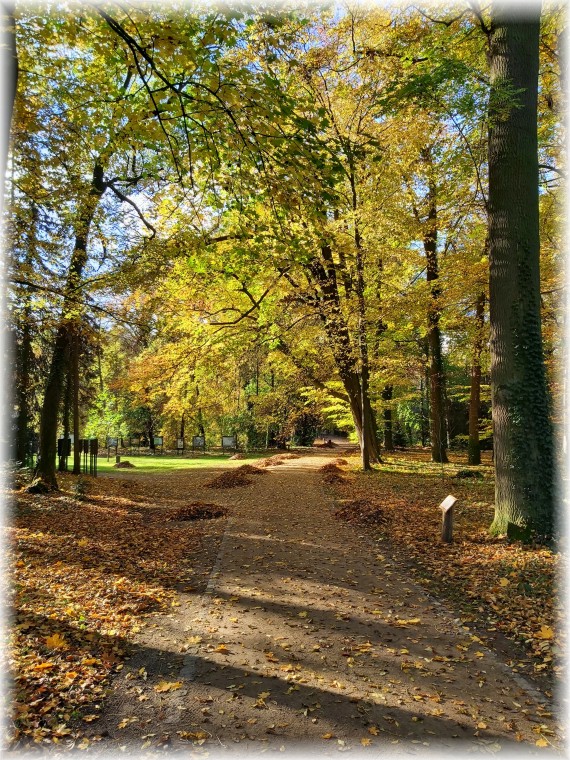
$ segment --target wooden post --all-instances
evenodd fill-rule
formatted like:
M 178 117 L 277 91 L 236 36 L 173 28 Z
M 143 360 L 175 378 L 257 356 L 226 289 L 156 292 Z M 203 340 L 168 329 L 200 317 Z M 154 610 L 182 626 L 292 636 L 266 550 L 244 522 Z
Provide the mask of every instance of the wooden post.
M 454 506 L 457 501 L 456 497 L 449 494 L 439 506 L 442 511 L 442 531 L 441 540 L 444 542 L 451 543 L 453 539 L 453 510 Z

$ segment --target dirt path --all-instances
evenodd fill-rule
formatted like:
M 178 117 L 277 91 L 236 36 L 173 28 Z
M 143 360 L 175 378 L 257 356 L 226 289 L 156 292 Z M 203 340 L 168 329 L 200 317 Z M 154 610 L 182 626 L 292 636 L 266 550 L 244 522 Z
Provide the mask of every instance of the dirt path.
M 97 726 L 97 733 L 109 733 L 95 746 L 108 752 L 122 747 L 139 755 L 154 754 L 161 747 L 214 755 L 232 750 L 250 754 L 311 745 L 310 755 L 348 750 L 412 753 L 441 748 L 497 751 L 523 741 L 533 754 L 546 751 L 535 746 L 541 726 L 551 726 L 538 695 L 409 578 L 392 551 L 334 517 L 334 497 L 316 470 L 331 457 L 323 454 L 285 462 L 245 487 L 214 492 L 202 486 L 212 473 L 173 473 L 168 477 L 187 480 L 189 497 L 228 505 L 230 513 L 205 593 L 180 592 L 180 606 L 153 621 L 142 632 L 133 655 L 117 677 L 107 711 Z

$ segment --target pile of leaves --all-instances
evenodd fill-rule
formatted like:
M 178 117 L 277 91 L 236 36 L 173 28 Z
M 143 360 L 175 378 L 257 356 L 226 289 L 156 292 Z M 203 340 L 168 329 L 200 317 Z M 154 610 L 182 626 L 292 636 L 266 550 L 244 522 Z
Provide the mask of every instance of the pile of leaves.
M 513 660 L 518 669 L 539 678 L 544 675 L 547 688 L 553 675 L 561 671 L 562 630 L 557 631 L 557 621 L 562 620 L 562 610 L 557 603 L 556 584 L 560 558 L 556 552 L 540 544 L 526 544 L 488 535 L 488 528 L 493 518 L 494 483 L 490 461 L 476 470 L 482 477 L 456 479 L 456 472 L 466 470 L 458 455 L 451 455 L 452 462 L 445 466 L 429 463 L 429 452 L 409 451 L 384 456 L 384 463 L 371 475 L 358 474 L 350 492 L 354 501 L 342 503 L 336 514 L 338 518 L 364 524 L 398 548 L 398 553 L 430 591 L 440 594 L 460 610 L 463 622 L 488 630 L 492 636 L 501 633 L 517 645 L 520 655 Z M 453 544 L 441 543 L 441 512 L 437 506 L 451 492 L 456 498 Z M 530 657 L 530 664 L 518 661 Z
M 248 464 L 244 464 L 237 468 L 236 471 L 247 475 L 256 475 L 267 474 L 265 470 L 261 469 L 258 467 Z
M 242 468 L 237 468 L 237 469 L 224 472 L 217 476 L 212 480 L 204 485 L 208 488 L 219 489 L 239 487 L 251 484 L 253 481 L 242 472 L 238 470 Z
M 114 468 L 123 469 L 128 469 L 135 468 L 135 465 L 129 461 L 125 460 L 127 461 L 118 462 L 113 465 Z
M 256 463 L 256 467 L 266 467 L 282 465 L 284 464 L 282 455 L 274 455 L 274 456 L 258 460 Z
M 338 465 L 333 462 L 330 462 L 319 468 L 319 472 L 323 474 L 323 481 L 328 484 L 333 485 L 339 485 L 346 484 L 350 481 L 345 477 L 343 472 Z
M 245 459 L 245 455 L 242 453 L 237 453 L 228 458 L 231 460 L 241 460 Z
M 319 468 L 318 471 L 322 473 L 328 473 L 341 474 L 344 472 L 340 468 L 338 464 L 334 462 L 329 462 Z
M 221 517 L 226 515 L 228 511 L 225 507 L 214 503 L 202 502 L 194 502 L 167 513 L 167 519 L 172 521 L 183 521 L 207 519 L 212 519 Z
M 275 455 L 275 458 L 282 460 L 294 460 L 299 459 L 302 457 L 300 455 L 292 452 L 288 452 L 290 453 L 278 454 L 280 455 Z
M 63 491 L 40 496 L 20 492 L 13 495 L 13 508 L 6 528 L 10 590 L 5 599 L 12 628 L 3 664 L 11 687 L 13 711 L 8 726 L 10 747 L 64 743 L 82 748 L 83 731 L 77 725 L 88 727 L 97 720 L 109 675 L 120 668 L 132 636 L 150 613 L 168 610 L 176 601 L 175 585 L 193 578 L 191 565 L 202 548 L 202 531 L 194 527 L 183 530 L 164 522 L 164 510 L 141 507 L 139 501 L 95 493 L 113 484 L 119 492 L 118 481 L 87 479 L 88 493 L 81 501 L 74 497 L 72 476 L 64 475 L 59 478 Z
M 339 457 L 334 460 L 333 459 L 333 463 L 339 466 L 345 466 L 349 464 L 347 460 L 341 457 Z
M 355 522 L 363 524 L 379 525 L 385 523 L 387 518 L 380 505 L 375 502 L 368 499 L 359 499 L 343 500 L 340 508 L 335 511 L 335 516 L 349 522 Z

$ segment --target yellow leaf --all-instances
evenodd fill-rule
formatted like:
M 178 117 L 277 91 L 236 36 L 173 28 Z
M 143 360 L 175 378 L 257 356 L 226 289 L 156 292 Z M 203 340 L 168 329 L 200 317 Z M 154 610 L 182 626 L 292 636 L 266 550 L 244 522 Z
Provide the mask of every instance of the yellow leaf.
M 302 618 L 306 618 L 308 616 L 308 612 L 304 611 L 298 613 L 298 616 Z
M 202 637 L 198 635 L 194 636 L 193 636 L 188 639 L 187 640 L 187 644 L 190 645 L 196 645 L 201 643 L 202 641 Z
M 68 645 L 63 637 L 58 633 L 53 634 L 53 635 L 46 638 L 46 646 L 51 649 L 66 649 Z
M 163 680 L 157 684 L 154 688 L 155 691 L 160 692 L 164 692 L 173 691 L 181 688 L 182 684 L 182 681 L 172 682 L 168 682 Z
M 550 745 L 549 744 L 547 740 L 541 737 L 535 742 L 536 746 L 542 747 L 546 747 Z
M 542 625 L 540 631 L 534 634 L 535 637 L 541 639 L 550 640 L 554 638 L 554 631 L 550 626 Z
M 45 662 L 34 666 L 33 670 L 45 670 L 50 669 L 54 667 L 54 663 L 49 662 Z
M 396 622 L 397 625 L 414 625 L 422 623 L 420 618 L 413 618 L 411 619 L 397 619 Z
M 507 578 L 501 578 L 499 582 L 500 586 L 504 587 L 508 586 L 510 582 L 509 581 Z
M 371 743 L 371 739 L 365 737 L 360 739 L 360 742 L 362 746 L 370 746 L 372 742 Z
M 480 729 L 485 729 L 487 728 L 487 724 L 484 723 L 484 722 L 480 722 L 477 724 L 477 728 Z
M 258 696 L 258 698 L 263 700 L 269 697 L 270 696 L 270 692 L 266 691 L 262 691 Z
M 219 645 L 214 649 L 215 652 L 227 654 L 231 653 L 230 651 L 224 643 L 223 643 Z
M 375 726 L 369 726 L 368 728 L 368 732 L 373 735 L 375 736 L 379 735 L 379 729 Z
M 331 733 L 326 733 L 320 738 L 327 740 L 334 738 L 334 735 Z

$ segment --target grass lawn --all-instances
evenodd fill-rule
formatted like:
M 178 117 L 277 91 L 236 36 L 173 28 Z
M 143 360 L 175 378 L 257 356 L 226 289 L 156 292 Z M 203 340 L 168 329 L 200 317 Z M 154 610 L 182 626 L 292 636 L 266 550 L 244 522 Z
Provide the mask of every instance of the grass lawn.
M 108 462 L 106 457 L 99 456 L 97 464 L 99 473 L 140 472 L 144 473 L 173 471 L 178 470 L 222 467 L 228 464 L 231 454 L 221 455 L 197 455 L 193 457 L 181 456 L 159 455 L 121 455 L 121 462 L 128 461 L 135 465 L 135 470 L 115 468 L 115 455 L 111 456 Z M 244 460 L 239 460 L 236 464 L 257 460 L 267 455 L 259 453 L 245 456 Z

